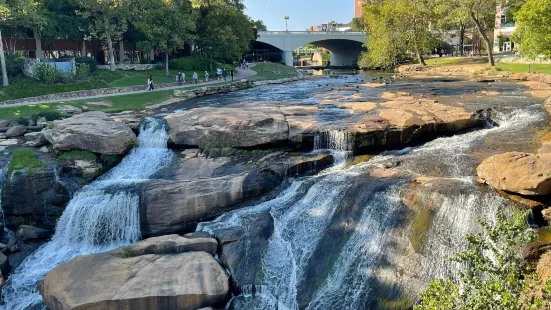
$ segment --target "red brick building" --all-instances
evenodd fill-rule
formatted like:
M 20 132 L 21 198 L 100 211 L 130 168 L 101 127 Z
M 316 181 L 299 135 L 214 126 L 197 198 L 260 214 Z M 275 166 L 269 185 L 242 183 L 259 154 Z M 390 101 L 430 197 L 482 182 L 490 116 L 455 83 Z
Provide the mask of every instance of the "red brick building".
M 354 0 L 355 4 L 355 17 L 361 17 L 363 13 L 363 0 Z

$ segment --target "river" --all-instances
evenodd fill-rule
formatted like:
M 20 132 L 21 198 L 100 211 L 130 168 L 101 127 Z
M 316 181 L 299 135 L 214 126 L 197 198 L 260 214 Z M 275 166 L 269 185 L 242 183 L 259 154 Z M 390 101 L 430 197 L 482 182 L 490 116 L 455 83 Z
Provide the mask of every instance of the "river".
M 412 145 L 399 150 L 375 151 L 367 156 L 353 156 L 350 147 L 350 137 L 334 127 L 350 116 L 334 105 L 326 104 L 317 119 L 329 124 L 327 132 L 315 136 L 313 153 L 329 148 L 336 160 L 333 166 L 317 174 L 290 180 L 272 199 L 224 214 L 210 222 L 200 223 L 197 229 L 216 235 L 236 228 L 244 232 L 233 255 L 239 255 L 240 266 L 232 276 L 234 288 L 238 293 L 228 304 L 227 309 L 336 309 L 399 308 L 413 303 L 415 297 L 430 280 L 451 273 L 460 268 L 446 260 L 449 255 L 465 247 L 464 234 L 478 231 L 477 219 L 493 219 L 497 209 L 510 207 L 511 203 L 474 181 L 476 166 L 487 156 L 512 150 L 531 151 L 537 147 L 533 142 L 544 126 L 547 117 L 539 101 L 524 95 L 521 87 L 509 82 L 485 84 L 449 78 L 394 81 L 383 88 L 368 89 L 357 94 L 358 101 L 379 100 L 382 93 L 401 91 L 418 95 L 438 97 L 439 102 L 462 105 L 473 111 L 491 108 L 495 123 L 479 130 L 468 131 L 451 137 L 440 137 L 424 144 Z M 149 178 L 170 162 L 173 155 L 166 145 L 166 132 L 163 123 L 153 118 L 145 121 L 141 129 L 139 144 L 116 168 L 76 193 L 58 222 L 54 237 L 25 260 L 10 277 L 2 293 L 5 309 L 24 309 L 41 302 L 35 285 L 54 267 L 79 255 L 101 252 L 140 240 L 139 198 L 134 190 L 137 184 Z M 266 102 L 299 102 L 304 105 L 339 98 L 320 94 L 316 90 L 327 84 L 349 85 L 372 77 L 362 75 L 299 82 L 189 100 L 156 116 L 160 116 L 201 106 L 222 106 L 243 101 Z M 428 187 L 412 182 L 417 177 L 429 177 Z M 488 95 L 483 93 L 498 90 L 499 94 Z

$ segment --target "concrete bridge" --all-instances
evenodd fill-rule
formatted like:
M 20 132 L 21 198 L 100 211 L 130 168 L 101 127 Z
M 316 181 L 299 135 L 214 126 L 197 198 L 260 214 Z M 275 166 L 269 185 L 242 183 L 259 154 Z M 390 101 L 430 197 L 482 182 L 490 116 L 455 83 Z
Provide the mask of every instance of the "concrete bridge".
M 328 49 L 331 53 L 331 66 L 350 66 L 354 64 L 361 53 L 363 44 L 366 43 L 366 33 L 362 32 L 341 32 L 335 31 L 331 32 L 289 31 L 260 31 L 256 41 L 266 44 L 278 49 L 282 52 L 282 58 L 287 66 L 293 66 L 293 50 L 310 43 Z

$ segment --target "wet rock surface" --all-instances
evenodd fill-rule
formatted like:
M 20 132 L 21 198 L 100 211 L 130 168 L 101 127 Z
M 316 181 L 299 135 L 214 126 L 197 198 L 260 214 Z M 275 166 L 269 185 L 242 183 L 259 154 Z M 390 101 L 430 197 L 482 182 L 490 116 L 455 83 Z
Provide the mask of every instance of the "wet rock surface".
M 323 152 L 316 154 L 299 155 L 275 153 L 250 162 L 233 162 L 228 158 L 209 158 L 193 151 L 187 151 L 176 165 L 169 179 L 148 181 L 141 187 L 141 211 L 142 231 L 144 235 L 156 235 L 174 233 L 185 233 L 193 230 L 198 222 L 217 216 L 227 211 L 238 207 L 240 203 L 266 193 L 278 186 L 287 177 L 316 171 L 331 164 L 334 157 L 328 152 Z
M 294 102 L 270 102 L 234 103 L 221 108 L 199 108 L 166 116 L 169 126 L 171 141 L 179 145 L 193 145 L 205 148 L 214 145 L 224 145 L 230 147 L 255 147 L 273 144 L 289 144 L 313 147 L 313 136 L 317 133 L 341 131 L 348 135 L 354 151 L 370 148 L 389 148 L 407 144 L 418 139 L 426 139 L 436 135 L 451 134 L 480 125 L 480 116 L 456 104 L 442 104 L 437 101 L 423 97 L 416 97 L 409 94 L 383 93 L 380 98 L 371 102 L 359 101 L 361 97 L 356 98 L 353 94 L 349 94 L 351 87 L 340 89 L 331 88 L 319 90 L 313 95 L 317 103 L 305 105 Z M 337 100 L 344 96 L 345 100 Z

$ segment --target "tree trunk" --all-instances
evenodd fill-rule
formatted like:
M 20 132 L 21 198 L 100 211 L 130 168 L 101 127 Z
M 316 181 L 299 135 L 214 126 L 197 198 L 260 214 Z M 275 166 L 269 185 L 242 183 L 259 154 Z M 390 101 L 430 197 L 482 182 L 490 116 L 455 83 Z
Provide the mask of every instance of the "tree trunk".
M 168 51 L 166 51 L 165 54 L 165 76 L 168 77 L 169 75 L 169 58 Z
M 483 30 L 479 21 L 474 14 L 474 12 L 470 12 L 470 17 L 471 19 L 474 23 L 480 35 L 486 46 L 488 54 L 488 59 L 489 63 L 491 66 L 495 66 L 495 62 L 494 60 L 492 47 L 490 43 L 489 39 L 487 35 Z
M 110 69 L 111 71 L 115 71 L 115 60 L 113 48 L 113 43 L 110 35 L 107 35 L 108 50 L 110 65 Z
M 41 43 L 41 38 L 40 34 L 36 31 L 34 31 L 35 47 L 36 59 L 42 59 L 43 57 L 43 53 Z
M 86 41 L 84 40 L 82 41 L 81 56 L 83 57 L 87 56 L 86 43 Z
M 459 45 L 460 51 L 460 56 L 464 56 L 464 47 L 465 29 L 465 25 L 462 23 L 460 26 L 460 38 Z
M 122 64 L 124 63 L 125 57 L 124 44 L 122 40 L 120 41 L 119 42 L 119 63 Z
M 150 62 L 153 63 L 155 56 L 153 47 L 150 52 Z
M 6 87 L 9 85 L 8 80 L 6 65 L 4 52 L 3 45 L 3 41 L 1 33 L 1 29 L 0 32 L 0 60 L 2 75 L 3 86 Z
M 417 58 L 419 62 L 419 64 L 423 65 L 421 66 L 426 66 L 426 64 L 424 60 L 424 58 L 421 53 L 422 52 L 417 51 Z

